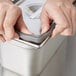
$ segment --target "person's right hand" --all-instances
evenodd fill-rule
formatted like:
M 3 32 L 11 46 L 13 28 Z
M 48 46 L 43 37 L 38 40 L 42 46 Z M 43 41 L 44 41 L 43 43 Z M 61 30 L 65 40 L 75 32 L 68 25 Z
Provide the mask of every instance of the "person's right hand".
M 15 32 L 14 27 L 20 31 L 25 33 L 30 34 L 30 33 L 26 27 L 22 17 L 22 13 L 20 8 L 14 5 L 11 1 L 7 0 L 5 2 L 5 0 L 1 2 L 0 3 L 0 42 L 3 42 L 8 41 L 15 38 L 18 38 L 18 34 Z
M 45 33 L 50 27 L 49 23 L 53 20 L 56 24 L 54 31 L 53 29 L 52 37 L 54 37 L 59 34 L 67 36 L 71 36 L 75 34 L 76 32 L 76 7 L 72 4 L 74 0 L 47 0 L 43 8 L 41 15 L 41 26 L 42 32 L 40 33 Z

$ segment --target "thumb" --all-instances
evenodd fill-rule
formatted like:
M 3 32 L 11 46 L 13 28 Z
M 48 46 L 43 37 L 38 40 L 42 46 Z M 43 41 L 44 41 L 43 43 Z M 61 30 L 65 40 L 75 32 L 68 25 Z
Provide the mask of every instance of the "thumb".
M 50 18 L 49 18 L 47 13 L 45 9 L 43 8 L 41 15 L 41 34 L 42 34 L 49 30 L 50 26 L 49 24 L 50 22 Z
M 23 20 L 23 19 L 22 15 L 21 17 L 19 17 L 16 27 L 17 30 L 24 33 L 28 34 L 32 34 L 28 29 L 25 24 Z

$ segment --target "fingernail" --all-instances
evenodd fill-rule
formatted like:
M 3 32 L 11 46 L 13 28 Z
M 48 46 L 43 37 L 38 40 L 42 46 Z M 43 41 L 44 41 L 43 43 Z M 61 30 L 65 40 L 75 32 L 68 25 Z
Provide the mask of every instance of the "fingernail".
M 44 27 L 41 29 L 41 34 L 42 34 L 48 31 L 50 27 L 48 26 Z
M 12 39 L 6 38 L 6 41 L 10 41 Z
M 6 41 L 10 41 L 11 39 L 11 38 L 4 36 L 6 37 L 4 37 Z
M 33 33 L 28 30 L 24 30 L 26 31 L 22 31 L 23 33 L 27 34 L 31 34 Z
M 47 29 L 43 29 L 41 32 L 41 34 L 45 33 L 49 30 Z
M 2 38 L 0 41 L 2 43 L 4 43 L 6 40 Z
M 18 36 L 13 39 L 19 39 L 19 36 Z

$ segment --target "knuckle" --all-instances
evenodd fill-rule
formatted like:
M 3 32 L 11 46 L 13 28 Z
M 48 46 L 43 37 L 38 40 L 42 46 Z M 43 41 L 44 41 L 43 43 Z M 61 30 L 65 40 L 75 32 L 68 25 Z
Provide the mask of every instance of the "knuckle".
M 0 4 L 0 9 L 2 9 L 7 6 L 4 4 Z
M 9 19 L 5 20 L 3 24 L 3 28 L 8 28 L 12 26 L 13 26 L 14 22 L 13 24 L 14 20 L 12 20 L 8 21 L 8 20 Z
M 5 21 L 3 25 L 4 28 L 8 28 L 9 26 L 9 21 Z M 8 24 L 8 25 L 7 26 L 7 24 Z
M 64 25 L 62 27 L 65 29 L 69 27 L 69 24 L 68 23 L 64 23 Z
M 5 32 L 6 39 L 9 40 L 13 39 L 14 37 L 14 32 L 13 32 L 9 30 L 8 32 L 8 28 Z
M 57 1 L 57 6 L 60 7 L 64 6 L 64 2 L 60 2 L 62 1 L 58 2 Z
M 17 8 L 13 5 L 11 5 L 10 8 L 10 10 L 15 11 L 17 11 Z
M 76 7 L 74 7 L 73 6 L 72 11 L 76 13 Z
M 18 7 L 14 5 L 13 5 L 9 8 L 15 12 L 20 13 L 21 13 L 21 9 Z

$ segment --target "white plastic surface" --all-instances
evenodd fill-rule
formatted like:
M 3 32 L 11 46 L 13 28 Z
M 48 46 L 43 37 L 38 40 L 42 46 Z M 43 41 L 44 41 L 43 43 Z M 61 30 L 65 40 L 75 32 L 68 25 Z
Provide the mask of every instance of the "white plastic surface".
M 65 57 L 66 57 L 66 46 L 67 46 L 67 42 L 66 39 L 62 43 L 61 46 L 59 46 L 55 53 L 53 54 L 53 56 L 49 59 L 49 61 L 47 62 L 47 65 L 45 65 L 45 67 L 41 70 L 41 72 L 38 74 L 36 75 L 35 76 L 63 76 L 63 73 L 64 73 L 64 67 L 66 66 L 64 65 L 65 64 Z M 16 73 L 12 71 L 7 69 L 5 69 L 3 70 L 3 76 L 24 76 Z M 2 76 L 2 75 L 1 76 Z M 32 76 L 32 75 L 31 75 Z M 34 76 L 34 75 L 33 76 Z
M 40 72 L 44 67 L 47 63 L 48 61 L 53 55 L 57 49 L 61 44 L 65 38 L 63 37 L 59 37 L 61 36 L 58 37 L 54 39 L 50 39 L 45 45 L 45 46 L 39 49 L 34 48 L 22 43 L 19 43 L 18 45 L 18 43 L 14 41 L 8 42 L 2 45 L 1 49 L 2 53 L 2 62 L 4 67 L 9 69 L 22 75 L 27 76 L 35 76 L 35 75 L 40 73 Z
M 27 0 L 20 5 L 19 6 L 22 10 L 24 21 L 29 30 L 33 33 L 37 35 L 40 35 L 40 26 L 41 24 L 40 19 L 37 18 L 31 19 L 30 16 L 29 17 L 26 13 L 26 7 L 29 6 L 37 4 L 37 5 L 40 4 L 41 5 L 42 4 L 43 5 L 45 1 L 46 0 Z M 40 13 L 39 12 L 39 14 L 40 14 Z

